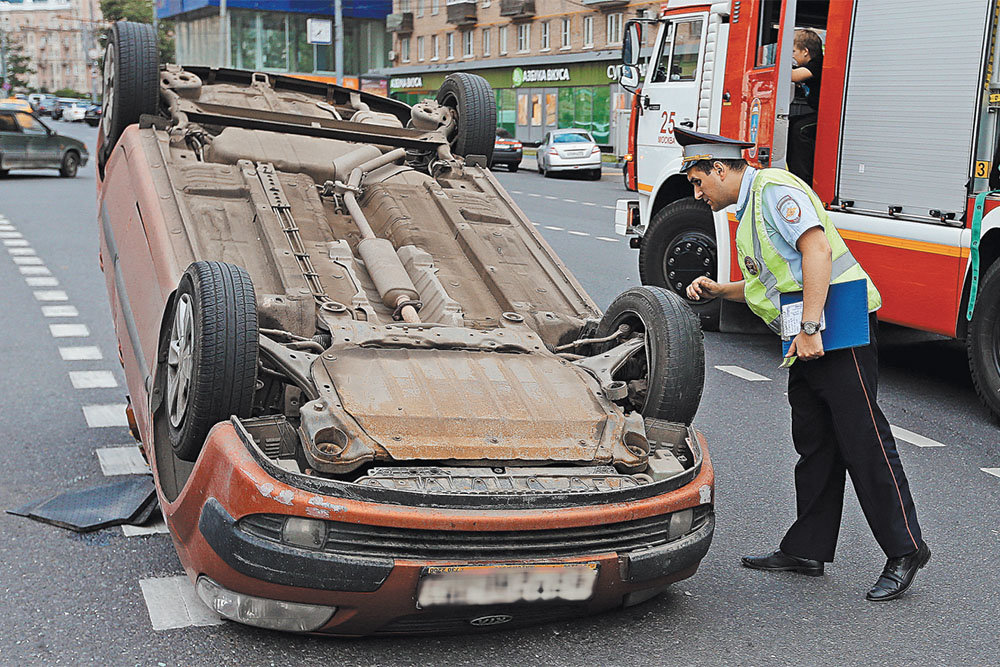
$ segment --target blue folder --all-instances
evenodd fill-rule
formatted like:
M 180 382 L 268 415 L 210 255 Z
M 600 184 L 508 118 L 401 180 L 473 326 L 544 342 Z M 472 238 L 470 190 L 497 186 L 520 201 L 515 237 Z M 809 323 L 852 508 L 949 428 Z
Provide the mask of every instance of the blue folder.
M 862 279 L 830 285 L 824 310 L 826 328 L 820 333 L 825 351 L 862 346 L 870 343 L 867 290 L 867 281 Z M 802 292 L 780 294 L 780 306 L 802 301 Z M 782 340 L 782 355 L 787 354 L 792 340 Z

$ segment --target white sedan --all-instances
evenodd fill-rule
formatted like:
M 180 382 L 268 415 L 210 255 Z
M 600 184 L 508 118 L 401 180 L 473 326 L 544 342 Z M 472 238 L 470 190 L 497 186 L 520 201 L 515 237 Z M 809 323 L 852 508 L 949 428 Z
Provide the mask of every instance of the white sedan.
M 538 148 L 536 158 L 538 171 L 547 177 L 554 172 L 563 171 L 582 171 L 595 180 L 600 180 L 602 159 L 600 149 L 588 131 L 575 129 L 560 129 L 547 133 Z
M 75 122 L 84 120 L 87 108 L 90 106 L 90 102 L 80 102 L 64 106 L 62 114 L 62 120 L 68 122 Z

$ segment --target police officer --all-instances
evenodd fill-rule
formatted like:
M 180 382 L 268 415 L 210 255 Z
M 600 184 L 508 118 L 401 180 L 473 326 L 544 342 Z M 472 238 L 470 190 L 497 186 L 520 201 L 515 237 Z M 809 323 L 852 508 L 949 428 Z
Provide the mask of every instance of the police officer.
M 742 564 L 752 569 L 794 572 L 812 576 L 822 576 L 825 562 L 832 562 L 840 525 L 846 475 L 848 471 L 871 530 L 889 560 L 866 598 L 874 602 L 895 599 L 907 591 L 918 569 L 927 563 L 931 552 L 923 541 L 908 483 L 887 421 L 876 401 L 878 380 L 875 312 L 881 305 L 881 297 L 867 274 L 852 256 L 815 193 L 801 179 L 782 169 L 752 169 L 741 156 L 753 144 L 677 128 L 674 135 L 683 148 L 683 168 L 696 196 L 717 212 L 735 203 L 739 219 L 736 240 L 743 281 L 722 283 L 700 276 L 687 287 L 687 294 L 693 301 L 709 296 L 744 302 L 774 330 L 780 332 L 779 293 L 798 291 L 803 292 L 803 319 L 800 332 L 793 339 L 787 355 L 798 357 L 789 370 L 788 399 L 791 407 L 793 444 L 800 458 L 795 468 L 797 519 L 787 531 L 778 550 L 768 555 L 743 557 Z M 819 323 L 830 284 L 862 279 L 867 280 L 870 344 L 859 347 L 824 352 Z

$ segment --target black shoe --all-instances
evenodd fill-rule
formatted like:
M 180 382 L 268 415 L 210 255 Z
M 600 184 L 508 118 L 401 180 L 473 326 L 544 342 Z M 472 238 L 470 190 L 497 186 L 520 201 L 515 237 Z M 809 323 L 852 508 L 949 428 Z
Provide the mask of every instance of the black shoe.
M 901 557 L 888 559 L 881 575 L 866 596 L 868 601 L 886 601 L 898 598 L 909 588 L 918 569 L 923 568 L 930 558 L 931 553 L 926 543 L 922 542 L 920 546 L 916 551 Z
M 743 566 L 753 569 L 772 571 L 788 571 L 811 576 L 822 576 L 824 572 L 824 565 L 823 561 L 801 558 L 790 555 L 779 550 L 765 556 L 748 556 L 741 559 Z

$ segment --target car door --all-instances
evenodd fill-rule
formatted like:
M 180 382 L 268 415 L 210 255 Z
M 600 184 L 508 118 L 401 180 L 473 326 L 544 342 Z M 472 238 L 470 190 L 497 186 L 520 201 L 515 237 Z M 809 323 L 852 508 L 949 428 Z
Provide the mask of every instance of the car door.
M 0 169 L 9 169 L 23 167 L 27 159 L 26 144 L 26 139 L 13 113 L 5 112 L 0 112 Z
M 19 111 L 16 115 L 17 122 L 21 129 L 25 142 L 25 167 L 34 168 L 42 168 L 54 166 L 58 166 L 58 159 L 53 166 L 54 149 L 50 141 L 49 130 L 31 115 Z
M 641 181 L 640 188 L 651 192 L 653 181 L 664 166 L 681 157 L 682 150 L 674 137 L 674 127 L 679 126 L 694 130 L 697 122 L 702 60 L 708 14 L 700 12 L 669 16 L 669 22 L 660 32 L 660 41 L 656 46 L 655 57 L 650 63 L 641 92 L 637 139 L 637 163 Z

